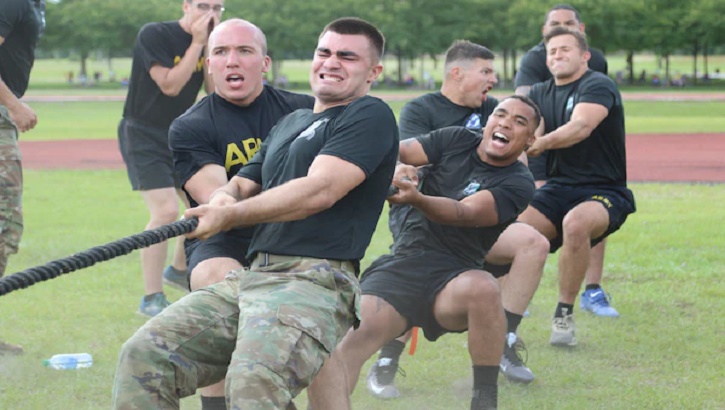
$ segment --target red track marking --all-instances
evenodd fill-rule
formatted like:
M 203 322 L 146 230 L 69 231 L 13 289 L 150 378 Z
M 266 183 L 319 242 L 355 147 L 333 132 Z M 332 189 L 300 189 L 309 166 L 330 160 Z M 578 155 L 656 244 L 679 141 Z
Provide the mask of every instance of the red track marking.
M 674 135 L 639 134 L 627 136 L 628 176 L 630 181 L 706 182 L 725 182 L 725 134 L 696 134 Z M 20 144 L 24 159 L 23 162 L 26 169 L 50 170 L 57 169 L 125 169 L 116 140 L 76 140 L 37 142 L 21 140 Z

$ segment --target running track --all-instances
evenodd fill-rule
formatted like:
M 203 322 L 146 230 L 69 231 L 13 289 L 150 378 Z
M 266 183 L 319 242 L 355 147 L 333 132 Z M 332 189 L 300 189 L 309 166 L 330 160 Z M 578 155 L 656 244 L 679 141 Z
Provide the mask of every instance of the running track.
M 627 148 L 628 180 L 635 182 L 651 181 L 674 182 L 697 182 L 720 183 L 725 182 L 725 132 L 708 134 L 644 134 L 627 136 Z M 86 170 L 105 169 L 124 169 L 116 140 L 100 140 L 32 141 L 21 141 L 20 145 L 25 169 L 82 169 Z M 725 93 L 672 93 L 661 92 L 652 94 L 638 93 L 623 93 L 624 100 L 715 101 L 725 101 Z M 23 101 L 53 101 L 108 100 L 109 97 L 42 96 L 27 97 Z M 378 94 L 382 98 L 392 97 Z

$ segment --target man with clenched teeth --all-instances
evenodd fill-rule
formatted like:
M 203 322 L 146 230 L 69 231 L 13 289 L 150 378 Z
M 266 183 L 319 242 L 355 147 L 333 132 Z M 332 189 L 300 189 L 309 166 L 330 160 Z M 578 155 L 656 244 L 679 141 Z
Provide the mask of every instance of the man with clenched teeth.
M 374 25 L 356 18 L 340 18 L 328 24 L 320 34 L 310 70 L 310 85 L 315 98 L 314 108 L 296 110 L 279 121 L 252 159 L 225 185 L 211 193 L 208 204 L 186 210 L 185 217 L 198 217 L 198 227 L 188 236 L 206 240 L 220 232 L 243 226 L 256 225 L 247 256 L 252 266 L 228 272 L 224 280 L 188 294 L 145 324 L 121 349 L 113 392 L 113 406 L 117 409 L 179 409 L 179 398 L 194 394 L 196 389 L 224 380 L 227 409 L 294 409 L 293 398 L 309 385 L 344 334 L 359 321 L 359 262 L 370 242 L 386 198 L 398 156 L 398 133 L 393 112 L 382 100 L 368 95 L 371 85 L 382 72 L 383 35 Z

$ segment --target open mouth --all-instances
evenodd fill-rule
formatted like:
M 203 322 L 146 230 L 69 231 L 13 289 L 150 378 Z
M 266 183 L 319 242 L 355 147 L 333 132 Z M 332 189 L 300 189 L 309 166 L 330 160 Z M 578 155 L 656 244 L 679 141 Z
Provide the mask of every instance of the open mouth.
M 225 80 L 230 83 L 235 84 L 240 84 L 244 81 L 244 77 L 238 74 L 230 74 L 226 76 Z
M 496 142 L 503 144 L 507 144 L 509 143 L 509 139 L 506 136 L 499 132 L 494 132 L 493 135 L 493 141 Z

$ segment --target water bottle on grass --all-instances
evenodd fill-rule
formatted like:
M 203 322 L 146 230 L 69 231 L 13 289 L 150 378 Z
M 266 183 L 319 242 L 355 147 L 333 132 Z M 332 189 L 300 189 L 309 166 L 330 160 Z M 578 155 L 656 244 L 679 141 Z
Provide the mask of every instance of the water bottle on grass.
M 91 355 L 87 353 L 75 353 L 71 354 L 57 354 L 43 361 L 43 365 L 50 368 L 60 370 L 74 369 L 91 367 L 93 363 L 93 360 Z

